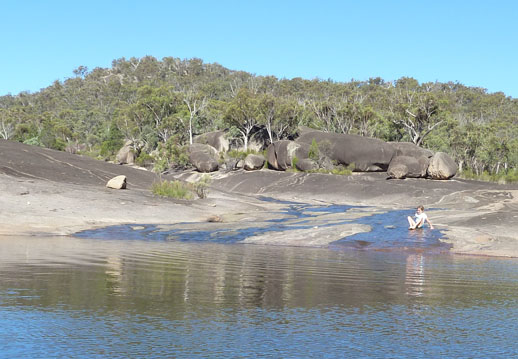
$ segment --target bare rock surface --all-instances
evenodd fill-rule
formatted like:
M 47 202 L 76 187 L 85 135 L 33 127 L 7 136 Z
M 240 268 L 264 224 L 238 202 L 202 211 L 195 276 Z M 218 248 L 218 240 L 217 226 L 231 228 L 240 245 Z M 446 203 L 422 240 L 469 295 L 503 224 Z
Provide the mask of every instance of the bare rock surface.
M 314 173 L 291 173 L 263 170 L 224 177 L 215 180 L 213 185 L 232 193 L 257 194 L 288 200 L 294 200 L 302 202 L 315 201 L 322 203 L 335 203 L 368 206 L 378 210 L 413 208 L 420 204 L 433 211 L 428 212 L 436 228 L 443 230 L 447 236 L 444 240 L 453 245 L 452 252 L 467 254 L 506 256 L 518 257 L 518 185 L 505 185 L 457 179 L 442 181 L 409 178 L 402 180 L 387 180 L 386 173 L 360 173 L 347 176 L 338 176 Z M 282 241 L 278 235 L 275 241 Z
M 343 204 L 368 206 L 361 215 L 394 209 L 410 209 L 420 204 L 425 206 L 435 227 L 443 230 L 455 253 L 506 256 L 518 256 L 518 185 L 502 185 L 456 179 L 441 181 L 408 178 L 403 180 L 387 180 L 387 173 L 357 173 L 347 176 L 341 176 L 313 173 L 278 172 L 273 170 L 218 172 L 211 175 L 213 180 L 208 199 L 187 201 L 160 198 L 152 195 L 149 188 L 159 179 L 154 173 L 95 160 L 72 154 L 0 140 L 0 237 L 11 235 L 66 235 L 81 230 L 117 224 L 189 224 L 194 231 L 202 224 L 230 228 L 262 223 L 266 226 L 272 218 L 279 219 L 282 203 L 261 201 L 259 196 L 269 196 L 277 199 L 317 204 Z M 250 237 L 245 241 L 260 244 L 325 246 L 339 237 L 369 230 L 367 226 L 353 223 L 331 227 L 320 226 L 321 214 L 308 219 L 313 229 Z M 128 190 L 115 192 L 105 187 L 107 180 L 122 174 L 128 178 Z M 194 171 L 165 176 L 161 179 L 181 179 L 194 181 L 203 175 Z M 219 219 L 213 223 L 206 222 L 210 217 Z
M 186 201 L 161 198 L 151 194 L 151 185 L 161 179 L 151 172 L 95 160 L 90 158 L 23 144 L 11 141 L 0 140 L 0 220 L 0 236 L 13 235 L 31 235 L 35 234 L 56 235 L 70 234 L 81 230 L 125 223 L 158 223 L 203 222 L 210 215 L 220 216 L 224 213 L 233 212 L 255 211 L 262 208 L 259 200 L 237 194 L 231 198 L 212 189 L 210 198 L 196 201 Z M 127 176 L 128 190 L 116 191 L 106 188 L 106 182 L 117 175 Z M 169 175 L 163 175 L 162 179 L 175 179 Z

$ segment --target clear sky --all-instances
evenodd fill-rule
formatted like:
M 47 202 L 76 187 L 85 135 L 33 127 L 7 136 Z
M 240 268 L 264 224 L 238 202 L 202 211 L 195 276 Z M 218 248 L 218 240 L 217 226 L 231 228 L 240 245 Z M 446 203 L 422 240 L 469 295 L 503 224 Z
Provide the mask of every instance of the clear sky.
M 336 81 L 365 80 L 375 76 L 391 81 L 404 76 L 413 77 L 421 82 L 436 81 L 444 82 L 453 81 L 518 98 L 518 1 L 407 0 L 375 0 L 313 1 L 253 0 L 109 1 L 1 0 L 0 5 L 0 95 L 25 91 L 33 92 L 74 75 L 73 70 L 81 65 L 89 67 L 110 67 L 113 59 L 150 55 L 160 59 L 169 56 L 183 58 L 200 58 L 205 62 L 216 62 L 230 69 L 283 78 L 331 79 Z

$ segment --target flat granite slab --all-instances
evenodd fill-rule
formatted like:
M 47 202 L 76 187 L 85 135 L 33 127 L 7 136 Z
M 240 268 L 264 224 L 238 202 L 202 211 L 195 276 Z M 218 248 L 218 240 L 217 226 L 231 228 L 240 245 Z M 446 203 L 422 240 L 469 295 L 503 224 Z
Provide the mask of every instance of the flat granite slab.
M 16 142 L 0 140 L 0 235 L 68 235 L 83 230 L 123 224 L 158 224 L 163 225 L 183 223 L 202 224 L 215 217 L 220 218 L 227 227 L 242 227 L 247 218 L 261 223 L 290 214 L 282 214 L 283 200 L 300 202 L 325 206 L 334 205 L 368 206 L 375 212 L 406 209 L 410 211 L 420 204 L 425 206 L 433 223 L 445 235 L 441 240 L 452 245 L 453 253 L 518 257 L 518 185 L 504 185 L 455 179 L 442 181 L 420 179 L 388 180 L 385 173 L 356 173 L 346 176 L 265 170 L 255 171 L 215 172 L 208 199 L 190 201 L 172 200 L 153 196 L 150 191 L 151 185 L 160 178 L 154 173 L 131 167 L 117 165 L 81 156 L 21 144 Z M 267 233 L 251 235 L 245 242 L 259 244 L 323 246 L 333 242 L 336 238 L 370 230 L 369 226 L 359 222 L 343 224 L 341 228 L 324 227 L 317 224 L 329 215 L 321 213 L 311 219 L 315 225 L 292 233 L 286 232 L 273 236 Z M 105 187 L 106 181 L 118 175 L 126 175 L 129 187 L 125 190 L 113 190 Z M 193 181 L 201 175 L 195 172 L 185 172 L 161 177 L 167 179 L 176 178 Z M 268 196 L 281 201 L 266 201 L 260 196 Z

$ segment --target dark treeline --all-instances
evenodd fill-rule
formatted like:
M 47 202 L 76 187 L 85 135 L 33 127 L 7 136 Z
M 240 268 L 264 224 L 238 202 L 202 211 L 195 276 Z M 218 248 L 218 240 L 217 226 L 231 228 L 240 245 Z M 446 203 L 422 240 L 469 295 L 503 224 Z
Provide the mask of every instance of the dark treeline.
M 154 156 L 174 156 L 174 148 L 189 144 L 194 135 L 219 129 L 227 129 L 229 134 L 246 149 L 250 141 L 260 134 L 267 142 L 293 137 L 299 124 L 330 132 L 348 133 L 379 138 L 386 141 L 409 141 L 432 150 L 448 152 L 465 169 L 478 173 L 485 171 L 496 173 L 515 168 L 518 163 L 518 101 L 501 93 L 488 93 L 485 89 L 468 87 L 458 83 L 420 83 L 412 78 L 402 78 L 391 83 L 375 77 L 366 81 L 335 82 L 331 80 L 279 79 L 272 76 L 258 76 L 242 71 L 232 71 L 218 64 L 207 64 L 199 59 L 182 60 L 170 57 L 159 60 L 149 57 L 114 60 L 111 68 L 97 68 L 91 71 L 82 66 L 74 70 L 74 76 L 62 82 L 58 81 L 36 93 L 23 93 L 0 97 L 0 137 L 61 150 L 77 150 L 98 157 L 109 157 L 119 149 L 125 140 L 133 140 L 141 156 L 160 153 Z M 168 157 L 167 164 L 175 160 Z

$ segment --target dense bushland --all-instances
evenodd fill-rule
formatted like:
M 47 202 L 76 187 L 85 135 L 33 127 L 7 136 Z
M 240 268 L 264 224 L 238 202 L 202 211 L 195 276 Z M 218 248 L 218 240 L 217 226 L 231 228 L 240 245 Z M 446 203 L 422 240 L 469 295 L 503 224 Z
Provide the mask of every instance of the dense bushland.
M 446 152 L 452 155 L 466 174 L 480 175 L 486 173 L 490 176 L 514 171 L 518 163 L 518 101 L 501 93 L 488 93 L 485 89 L 468 87 L 458 83 L 420 83 L 411 77 L 389 82 L 376 78 L 365 81 L 336 82 L 329 80 L 281 79 L 271 76 L 256 76 L 247 72 L 229 70 L 218 64 L 207 64 L 199 59 L 182 60 L 170 57 L 159 60 L 152 57 L 113 60 L 112 68 L 96 68 L 91 71 L 82 66 L 73 71 L 74 76 L 64 81 L 58 81 L 36 93 L 23 93 L 0 97 L 0 137 L 61 150 L 80 152 L 100 158 L 110 158 L 128 139 L 133 140 L 136 152 L 142 155 L 141 161 L 149 161 L 149 154 L 163 168 L 186 163 L 185 148 L 196 134 L 226 128 L 231 139 L 247 150 L 251 140 L 258 139 L 267 142 L 293 137 L 299 124 L 327 131 L 376 137 L 386 141 L 410 141 L 427 148 Z

